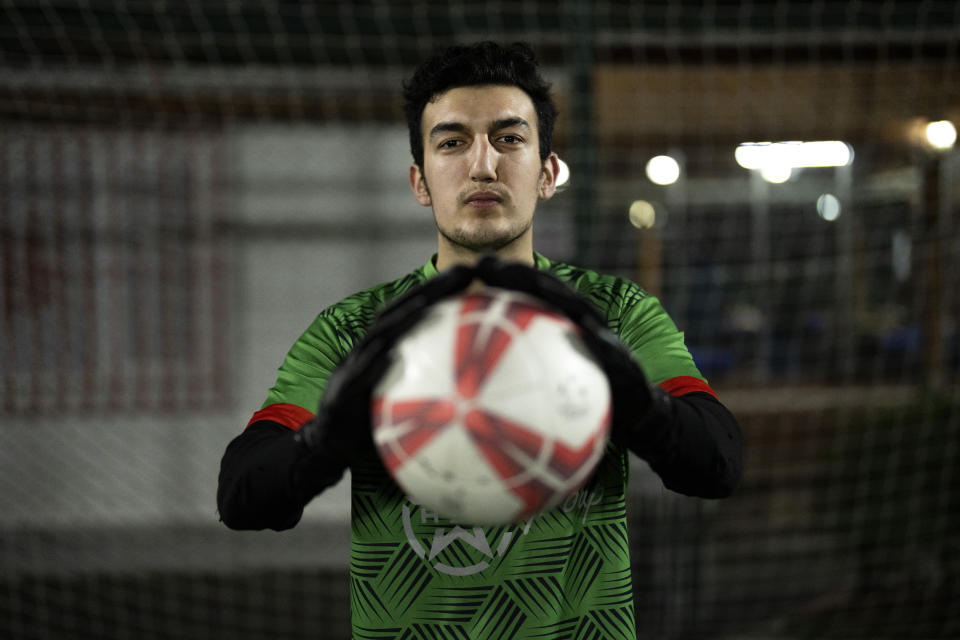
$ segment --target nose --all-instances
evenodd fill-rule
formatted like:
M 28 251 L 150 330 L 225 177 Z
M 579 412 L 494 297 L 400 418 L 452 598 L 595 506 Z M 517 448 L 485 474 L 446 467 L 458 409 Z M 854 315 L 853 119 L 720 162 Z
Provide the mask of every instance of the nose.
M 497 162 L 499 153 L 488 138 L 484 135 L 478 135 L 471 151 L 470 177 L 473 181 L 482 182 L 488 182 L 495 181 L 497 177 Z

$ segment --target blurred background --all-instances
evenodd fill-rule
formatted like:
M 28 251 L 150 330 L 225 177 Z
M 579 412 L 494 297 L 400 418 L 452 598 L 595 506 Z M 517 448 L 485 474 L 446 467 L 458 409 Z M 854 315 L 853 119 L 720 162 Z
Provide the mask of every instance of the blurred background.
M 415 203 L 406 182 L 410 158 L 399 99 L 401 80 L 433 49 L 453 42 L 526 40 L 536 48 L 561 109 L 555 148 L 571 172 L 564 190 L 538 210 L 536 248 L 554 258 L 630 277 L 658 296 L 681 328 L 702 371 L 742 422 L 747 440 L 746 477 L 733 499 L 711 503 L 668 493 L 640 460 L 633 459 L 630 522 L 639 638 L 960 638 L 960 333 L 960 156 L 954 146 L 960 119 L 960 4 L 952 1 L 552 2 L 386 2 L 7 0 L 0 3 L 0 424 L 0 636 L 7 638 L 348 638 L 348 483 L 312 502 L 301 525 L 288 533 L 229 531 L 217 521 L 215 494 L 220 455 L 262 402 L 287 349 L 320 309 L 344 296 L 422 265 L 436 248 L 431 213 Z

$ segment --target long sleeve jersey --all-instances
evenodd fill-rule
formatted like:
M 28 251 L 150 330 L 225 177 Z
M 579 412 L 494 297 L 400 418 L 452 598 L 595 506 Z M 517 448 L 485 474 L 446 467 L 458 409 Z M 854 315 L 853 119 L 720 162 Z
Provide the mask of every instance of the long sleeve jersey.
M 393 480 L 375 454 L 351 466 L 352 496 L 350 579 L 353 634 L 355 639 L 432 637 L 483 639 L 579 637 L 635 638 L 626 512 L 626 491 L 630 459 L 626 450 L 610 442 L 591 480 L 576 494 L 553 510 L 516 525 L 479 527 L 455 522 L 409 499 Z M 695 365 L 681 333 L 656 299 L 628 280 L 550 260 L 535 253 L 535 266 L 554 275 L 594 302 L 612 330 L 634 354 L 649 382 L 681 400 L 672 417 L 677 433 L 668 456 L 656 468 L 668 487 L 694 495 L 719 498 L 730 493 L 740 474 L 740 431 Z M 322 311 L 290 350 L 265 401 L 224 456 L 218 500 L 223 521 L 236 528 L 288 528 L 298 522 L 304 505 L 283 508 L 284 499 L 259 501 L 280 506 L 249 514 L 250 493 L 281 490 L 251 481 L 248 469 L 257 450 L 285 439 L 313 417 L 330 374 L 362 336 L 384 304 L 437 274 L 432 260 L 408 275 L 355 294 Z M 282 466 L 294 464 L 295 449 L 281 445 L 272 479 L 291 475 Z M 241 478 L 245 491 L 235 490 Z

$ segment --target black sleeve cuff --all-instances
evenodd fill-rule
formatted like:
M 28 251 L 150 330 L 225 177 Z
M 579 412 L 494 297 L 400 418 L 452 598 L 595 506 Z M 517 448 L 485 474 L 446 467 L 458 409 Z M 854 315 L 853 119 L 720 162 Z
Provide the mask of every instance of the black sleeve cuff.
M 627 439 L 626 446 L 648 462 L 669 489 L 687 495 L 706 498 L 722 498 L 731 495 L 739 483 L 742 474 L 743 446 L 741 430 L 735 418 L 718 400 L 708 393 L 696 392 L 673 397 L 656 387 L 653 391 L 653 408 L 646 418 L 633 431 Z

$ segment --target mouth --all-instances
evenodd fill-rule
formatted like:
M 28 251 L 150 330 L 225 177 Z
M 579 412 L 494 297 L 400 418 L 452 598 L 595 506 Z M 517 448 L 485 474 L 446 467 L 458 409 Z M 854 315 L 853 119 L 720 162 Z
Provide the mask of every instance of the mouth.
M 502 203 L 503 199 L 498 193 L 490 191 L 484 191 L 480 192 L 475 192 L 471 194 L 464 200 L 467 205 L 479 209 L 486 209 L 494 207 Z

